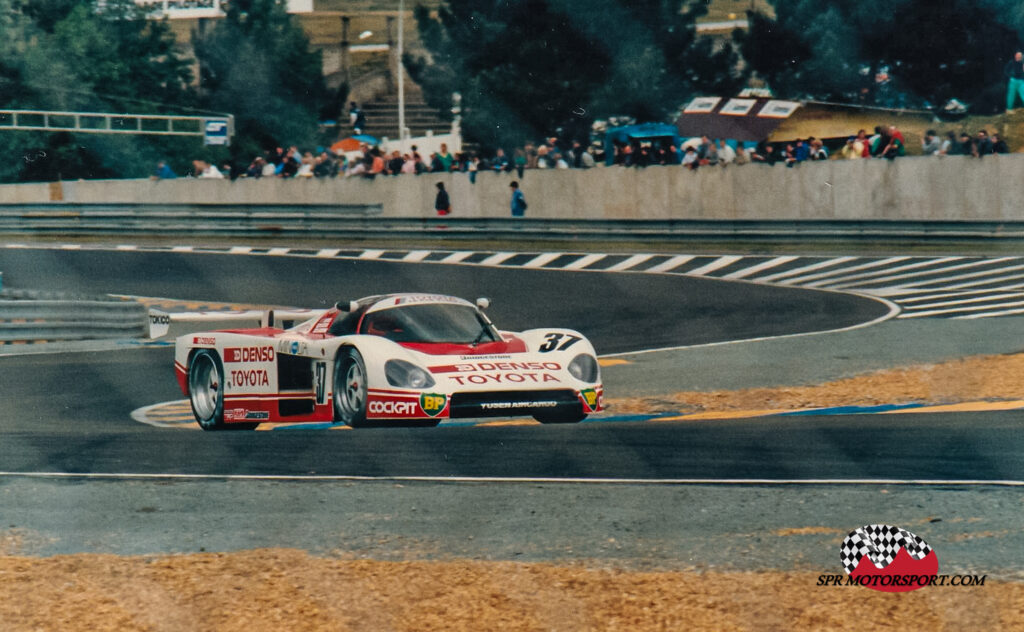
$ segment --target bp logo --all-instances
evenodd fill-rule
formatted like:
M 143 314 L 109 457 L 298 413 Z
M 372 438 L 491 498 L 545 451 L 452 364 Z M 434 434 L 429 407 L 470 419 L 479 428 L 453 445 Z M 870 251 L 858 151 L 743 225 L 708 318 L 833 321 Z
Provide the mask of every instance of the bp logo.
M 592 389 L 585 389 L 580 392 L 586 404 L 590 409 L 594 409 L 597 403 L 598 398 L 596 390 Z
M 922 538 L 897 526 L 874 524 L 864 526 L 850 533 L 843 541 L 840 556 L 846 573 L 854 583 L 884 592 L 909 592 L 933 583 L 938 573 L 938 564 L 935 552 Z
M 420 405 L 423 411 L 428 415 L 432 417 L 438 416 L 445 408 L 447 401 L 447 396 L 443 394 L 429 393 L 423 393 L 420 398 Z

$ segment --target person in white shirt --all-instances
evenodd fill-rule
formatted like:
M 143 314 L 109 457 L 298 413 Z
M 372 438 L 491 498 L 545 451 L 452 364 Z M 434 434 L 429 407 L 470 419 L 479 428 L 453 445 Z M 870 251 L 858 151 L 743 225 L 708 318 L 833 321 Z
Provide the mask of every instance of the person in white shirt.
M 224 179 L 224 175 L 213 165 L 202 160 L 193 160 L 193 166 L 194 172 L 198 178 Z
M 697 153 L 693 146 L 687 146 L 681 165 L 691 169 L 696 169 L 699 163 Z
M 718 145 L 718 161 L 723 167 L 733 163 L 736 157 L 736 151 L 723 140 L 720 139 L 717 141 Z

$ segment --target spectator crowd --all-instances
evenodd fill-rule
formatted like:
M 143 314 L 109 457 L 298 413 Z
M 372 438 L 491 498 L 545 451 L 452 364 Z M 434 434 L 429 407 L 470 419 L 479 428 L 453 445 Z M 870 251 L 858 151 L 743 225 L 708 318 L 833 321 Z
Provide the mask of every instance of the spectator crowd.
M 874 127 L 872 135 L 863 129 L 845 139 L 820 139 L 813 137 L 783 142 L 762 141 L 751 147 L 705 136 L 678 144 L 669 139 L 645 139 L 613 144 L 609 161 L 603 150 L 584 146 L 578 141 L 566 142 L 553 137 L 515 149 L 509 156 L 501 147 L 486 157 L 474 152 L 451 153 L 446 144 L 424 156 L 415 144 L 407 151 L 388 151 L 364 143 L 358 151 L 337 154 L 327 149 L 303 152 L 296 146 L 265 151 L 246 165 L 223 164 L 219 167 L 200 160 L 193 161 L 191 176 L 205 178 L 371 178 L 409 174 L 462 172 L 474 183 L 479 172 L 514 172 L 522 179 L 527 169 L 588 169 L 604 163 L 627 167 L 644 167 L 658 165 L 678 165 L 693 170 L 703 167 L 755 164 L 795 166 L 803 162 L 835 159 L 848 160 L 879 158 L 891 160 L 907 155 L 907 141 L 896 125 Z M 957 155 L 979 157 L 1010 152 L 1009 147 L 1000 134 L 980 130 L 973 136 L 965 132 L 948 131 L 943 135 L 929 129 L 921 139 L 921 154 L 929 156 Z M 160 163 L 153 177 L 162 179 L 175 176 L 165 163 Z

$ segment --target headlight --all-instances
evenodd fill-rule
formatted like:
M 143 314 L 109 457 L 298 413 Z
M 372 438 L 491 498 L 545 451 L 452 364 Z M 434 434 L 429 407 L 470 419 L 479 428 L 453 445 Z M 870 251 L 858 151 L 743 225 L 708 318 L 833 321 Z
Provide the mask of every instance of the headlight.
M 589 383 L 594 383 L 598 381 L 599 377 L 599 369 L 597 361 L 594 357 L 588 354 L 579 354 L 568 364 L 568 370 L 572 376 L 581 381 Z
M 393 359 L 385 363 L 385 372 L 388 383 L 392 386 L 406 388 L 422 389 L 432 387 L 435 383 L 432 377 L 423 369 L 409 362 L 398 359 Z

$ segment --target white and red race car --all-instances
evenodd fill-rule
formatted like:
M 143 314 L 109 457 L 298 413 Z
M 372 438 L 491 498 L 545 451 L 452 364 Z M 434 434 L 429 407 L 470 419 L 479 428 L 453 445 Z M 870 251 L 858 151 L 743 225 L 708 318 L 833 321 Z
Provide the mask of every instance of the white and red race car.
M 578 332 L 565 329 L 537 329 L 516 333 L 497 331 L 484 312 L 489 301 L 480 298 L 476 305 L 455 297 L 426 294 L 395 294 L 369 297 L 335 306 L 290 329 L 268 327 L 187 334 L 176 339 L 175 374 L 202 429 L 254 429 L 259 423 L 336 422 L 355 427 L 387 424 L 435 425 L 445 419 L 530 415 L 544 423 L 573 423 L 603 409 L 603 391 L 596 354 L 590 342 Z

